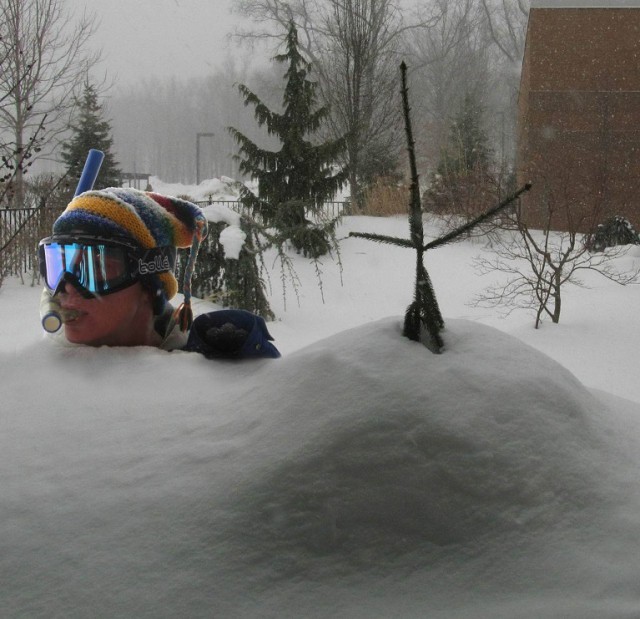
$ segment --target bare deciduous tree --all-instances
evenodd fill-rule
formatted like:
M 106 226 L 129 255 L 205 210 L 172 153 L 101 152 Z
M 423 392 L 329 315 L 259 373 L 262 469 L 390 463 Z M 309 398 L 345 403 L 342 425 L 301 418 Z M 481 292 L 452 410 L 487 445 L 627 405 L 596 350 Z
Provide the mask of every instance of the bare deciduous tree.
M 481 7 L 485 17 L 483 25 L 492 44 L 494 70 L 499 78 L 493 90 L 495 98 L 499 105 L 495 107 L 495 124 L 494 131 L 499 138 L 496 142 L 496 150 L 500 150 L 503 166 L 513 161 L 515 157 L 517 102 L 529 11 L 530 0 L 481 0 Z
M 420 155 L 427 169 L 433 169 L 447 140 L 448 128 L 453 114 L 460 106 L 466 94 L 471 93 L 486 107 L 485 97 L 492 90 L 491 61 L 489 54 L 489 42 L 484 35 L 482 27 L 483 15 L 478 11 L 477 0 L 434 0 L 423 7 L 419 22 L 428 26 L 413 30 L 408 38 L 408 43 L 415 67 L 416 94 L 414 98 L 417 117 L 424 133 L 428 138 L 420 149 Z
M 529 0 L 481 0 L 482 7 L 487 18 L 487 22 L 493 42 L 510 63 L 517 65 L 521 63 L 523 54 L 526 34 L 526 27 L 530 4 Z
M 324 100 L 330 105 L 335 134 L 347 134 L 347 149 L 352 203 L 359 210 L 363 207 L 362 185 L 368 185 L 375 177 L 395 171 L 400 144 L 399 139 L 401 126 L 397 96 L 397 76 L 399 36 L 401 29 L 400 17 L 395 7 L 387 0 L 350 0 L 333 4 L 331 16 L 327 21 L 327 29 L 330 37 L 327 41 L 328 53 L 321 67 Z
M 529 309 L 535 313 L 535 328 L 539 327 L 545 315 L 554 323 L 559 323 L 562 306 L 562 293 L 566 283 L 585 287 L 581 274 L 591 270 L 620 285 L 625 285 L 639 282 L 640 268 L 621 271 L 615 268 L 615 260 L 624 255 L 627 249 L 623 246 L 608 248 L 601 252 L 592 253 L 585 244 L 586 236 L 578 232 L 585 223 L 572 216 L 571 206 L 565 202 L 558 204 L 550 194 L 547 201 L 547 223 L 542 230 L 531 230 L 517 214 L 513 215 L 510 228 L 493 238 L 494 256 L 490 258 L 480 257 L 476 259 L 476 267 L 482 275 L 500 273 L 506 276 L 506 281 L 489 287 L 477 296 L 471 304 L 483 307 L 503 307 L 507 315 L 516 309 Z M 557 210 L 564 210 L 568 231 L 554 232 L 551 225 Z
M 587 136 L 588 149 L 576 147 L 570 131 L 556 135 L 561 146 L 552 154 L 545 149 L 543 157 L 526 171 L 535 177 L 540 190 L 513 216 L 510 233 L 500 234 L 494 242 L 495 258 L 478 260 L 477 265 L 481 273 L 500 272 L 507 275 L 507 282 L 489 288 L 475 299 L 475 304 L 483 306 L 504 306 L 509 312 L 517 308 L 527 308 L 535 310 L 535 327 L 539 326 L 545 315 L 555 323 L 559 322 L 562 306 L 562 292 L 564 284 L 571 283 L 582 287 L 581 273 L 593 271 L 621 285 L 638 283 L 640 268 L 623 271 L 616 269 L 614 261 L 624 255 L 627 247 L 619 246 L 591 252 L 592 235 L 605 218 L 609 217 L 615 207 L 615 172 L 618 135 L 612 122 L 612 106 L 609 93 L 602 92 L 593 97 L 592 108 L 597 115 L 598 123 Z
M 0 9 L 0 129 L 3 133 L 2 151 L 4 156 L 14 161 L 15 203 L 22 203 L 24 166 L 19 164 L 24 160 L 24 151 L 30 139 L 40 126 L 38 137 L 41 144 L 53 148 L 56 138 L 66 127 L 66 115 L 74 102 L 73 96 L 84 75 L 98 61 L 98 54 L 85 54 L 85 47 L 94 30 L 94 20 L 85 14 L 75 23 L 64 9 L 62 0 L 1 0 Z M 41 123 L 46 115 L 46 124 Z M 38 157 L 32 157 L 30 164 Z

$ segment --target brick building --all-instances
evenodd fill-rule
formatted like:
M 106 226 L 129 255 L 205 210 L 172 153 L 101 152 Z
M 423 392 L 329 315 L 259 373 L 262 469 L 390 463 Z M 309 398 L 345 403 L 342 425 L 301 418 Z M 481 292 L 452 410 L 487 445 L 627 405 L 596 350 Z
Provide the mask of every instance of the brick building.
M 612 215 L 626 216 L 636 228 L 640 230 L 640 0 L 611 0 L 598 2 L 586 0 L 532 0 L 528 24 L 518 104 L 518 139 L 517 170 L 520 183 L 531 180 L 535 185 L 522 202 L 523 215 L 531 227 L 544 227 L 548 216 L 548 204 L 553 208 L 552 229 L 576 229 L 585 232 Z

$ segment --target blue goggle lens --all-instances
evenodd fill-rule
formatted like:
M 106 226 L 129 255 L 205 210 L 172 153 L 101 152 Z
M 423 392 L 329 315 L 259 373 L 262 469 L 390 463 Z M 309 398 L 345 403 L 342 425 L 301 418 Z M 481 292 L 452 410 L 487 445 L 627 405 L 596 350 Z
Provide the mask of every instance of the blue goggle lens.
M 87 245 L 76 243 L 62 243 L 52 242 L 43 245 L 45 270 L 44 274 L 46 286 L 51 290 L 55 290 L 66 273 L 73 275 L 81 286 L 91 293 L 100 294 L 107 294 L 122 288 L 124 284 L 134 282 L 129 269 L 129 263 L 126 250 L 121 247 L 104 244 Z

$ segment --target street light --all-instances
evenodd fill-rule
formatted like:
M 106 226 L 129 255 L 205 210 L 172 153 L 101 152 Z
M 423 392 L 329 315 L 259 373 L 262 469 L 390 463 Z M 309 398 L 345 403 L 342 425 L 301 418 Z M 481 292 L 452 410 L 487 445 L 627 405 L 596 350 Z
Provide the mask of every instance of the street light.
M 216 135 L 214 133 L 200 132 L 197 133 L 196 146 L 196 185 L 199 185 L 200 181 L 200 137 L 208 137 L 212 138 Z

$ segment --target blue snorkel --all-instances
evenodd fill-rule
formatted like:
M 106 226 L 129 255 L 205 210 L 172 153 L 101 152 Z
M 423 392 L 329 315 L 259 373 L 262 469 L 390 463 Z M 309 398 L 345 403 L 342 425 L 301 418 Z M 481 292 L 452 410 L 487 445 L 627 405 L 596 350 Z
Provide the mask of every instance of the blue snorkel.
M 103 152 L 95 149 L 90 149 L 80 178 L 74 195 L 75 197 L 84 192 L 92 189 L 96 180 L 105 155 Z

